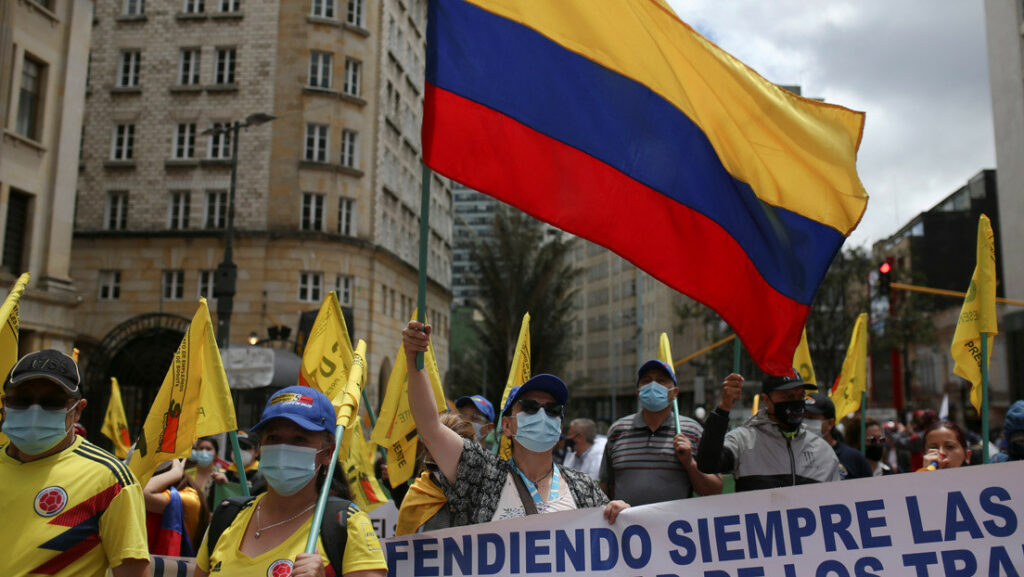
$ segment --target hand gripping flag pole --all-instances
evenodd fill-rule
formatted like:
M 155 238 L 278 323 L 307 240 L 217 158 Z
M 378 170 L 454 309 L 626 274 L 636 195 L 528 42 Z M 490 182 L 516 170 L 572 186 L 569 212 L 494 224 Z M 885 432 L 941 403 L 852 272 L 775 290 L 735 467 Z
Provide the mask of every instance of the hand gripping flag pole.
M 338 455 L 345 429 L 352 418 L 358 418 L 359 399 L 364 384 L 366 344 L 364 340 L 359 340 L 355 352 L 347 384 L 342 392 L 343 402 L 338 413 L 335 434 L 335 445 L 319 497 L 313 518 L 310 533 L 306 544 L 305 553 L 315 553 L 318 538 L 323 517 L 338 459 Z

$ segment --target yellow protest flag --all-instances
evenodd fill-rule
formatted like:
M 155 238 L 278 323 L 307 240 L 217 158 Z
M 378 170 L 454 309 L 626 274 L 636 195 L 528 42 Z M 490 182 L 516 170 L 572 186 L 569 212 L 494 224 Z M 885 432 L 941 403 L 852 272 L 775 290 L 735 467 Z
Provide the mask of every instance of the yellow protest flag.
M 0 308 L 0 361 L 0 374 L 2 378 L 0 382 L 0 394 L 3 390 L 3 385 L 6 381 L 8 375 L 18 360 L 19 342 L 19 301 L 30 279 L 30 273 L 23 273 L 12 287 Z M 8 439 L 4 434 L 0 432 L 0 443 L 6 443 Z M 2 408 L 2 401 L 0 401 L 0 408 Z
M 667 333 L 662 332 L 660 336 L 659 345 L 658 358 L 674 369 L 674 365 L 671 352 L 670 343 Z
M 807 339 L 806 327 L 802 333 L 800 342 L 794 354 L 793 366 L 797 369 L 801 378 L 805 383 L 817 386 Z
M 857 317 L 836 387 L 830 397 L 835 406 L 835 412 L 837 420 L 861 408 L 862 395 L 866 390 L 867 366 L 867 333 L 868 317 L 867 313 L 862 313 Z
M 981 333 L 986 333 L 988 357 L 991 356 L 994 335 L 998 334 L 996 311 L 996 277 L 994 235 L 989 218 L 983 214 L 979 219 L 976 254 L 976 265 L 957 325 L 951 346 L 951 354 L 955 362 L 954 373 L 972 383 L 970 399 L 972 404 L 980 413 L 982 409 L 982 374 Z M 989 359 L 985 357 L 984 362 L 988 363 Z
M 331 400 L 336 412 L 340 417 L 345 391 L 354 360 L 354 353 L 348 331 L 336 293 L 332 291 L 325 298 L 311 330 L 303 351 L 299 379 L 299 384 L 317 389 Z M 346 434 L 339 449 L 339 455 L 346 455 L 351 442 L 350 437 Z
M 354 354 L 347 328 L 336 293 L 332 291 L 326 297 L 316 318 L 303 351 L 299 380 L 300 385 L 313 387 L 332 400 L 337 413 L 341 410 L 342 393 L 348 381 L 348 375 L 354 359 Z
M 367 511 L 371 511 L 388 500 L 375 475 L 372 459 L 368 450 L 361 421 L 354 412 L 350 415 L 345 415 L 344 409 L 339 416 L 339 425 L 342 417 L 348 420 L 344 436 L 348 442 L 345 453 L 339 451 L 339 462 L 349 486 L 352 497 L 359 507 Z M 354 354 L 352 368 L 350 372 L 349 387 L 356 381 L 356 395 L 365 385 L 365 344 L 361 339 Z M 358 412 L 358 398 L 353 407 Z
M 404 346 L 400 345 L 388 383 L 383 402 L 370 440 L 387 450 L 388 473 L 391 486 L 395 487 L 411 478 L 414 470 L 417 441 L 416 427 L 409 405 L 407 382 L 408 378 Z M 433 390 L 438 413 L 444 412 L 447 408 L 432 344 L 426 351 L 424 365 Z M 411 318 L 416 320 L 416 310 Z
M 129 466 L 144 486 L 156 468 L 163 461 L 188 456 L 197 437 L 238 430 L 227 379 L 216 340 L 206 300 L 201 297 L 198 309 L 173 359 L 144 424 Z
M 111 377 L 111 393 L 100 432 L 113 442 L 115 456 L 122 460 L 126 458 L 131 444 L 126 416 L 124 411 L 120 389 L 116 377 Z
M 500 415 L 504 410 L 505 405 L 512 389 L 525 383 L 531 376 L 530 327 L 530 316 L 527 311 L 523 318 L 512 361 L 509 374 L 499 407 L 499 421 L 497 430 L 501 432 Z M 499 456 L 506 461 L 511 458 L 511 439 L 502 434 L 499 444 Z

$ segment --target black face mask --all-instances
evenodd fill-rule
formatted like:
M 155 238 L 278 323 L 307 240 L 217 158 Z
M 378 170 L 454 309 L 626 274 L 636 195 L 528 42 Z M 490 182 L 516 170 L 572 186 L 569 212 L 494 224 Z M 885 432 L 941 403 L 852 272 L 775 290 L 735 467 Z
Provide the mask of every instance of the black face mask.
M 793 430 L 798 429 L 804 418 L 806 403 L 803 399 L 799 400 L 774 403 L 774 410 L 773 415 L 786 429 Z
M 880 445 L 867 445 L 865 448 L 865 455 L 866 459 L 877 462 L 882 460 L 884 451 L 884 446 L 879 444 Z
M 564 442 L 566 449 L 570 450 L 574 450 L 575 446 L 575 439 L 573 438 L 567 438 Z

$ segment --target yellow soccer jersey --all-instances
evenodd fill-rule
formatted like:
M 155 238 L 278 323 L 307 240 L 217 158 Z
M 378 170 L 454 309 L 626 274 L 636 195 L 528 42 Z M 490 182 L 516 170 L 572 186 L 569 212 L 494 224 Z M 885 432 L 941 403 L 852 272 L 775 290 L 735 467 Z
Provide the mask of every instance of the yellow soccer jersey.
M 148 559 L 143 490 L 130 470 L 112 455 L 77 436 L 75 441 L 64 451 L 36 461 L 23 463 L 7 455 L 7 443 L 0 447 L 0 510 L 4 518 L 0 525 L 0 540 L 6 549 L 0 557 L 0 575 L 7 577 L 42 575 L 65 577 L 105 577 L 108 567 L 117 567 L 126 559 Z
M 205 538 L 197 553 L 197 565 L 214 577 L 290 577 L 294 559 L 298 554 L 303 553 L 312 524 L 312 515 L 292 536 L 275 548 L 255 557 L 250 557 L 239 551 L 240 542 L 257 504 L 266 495 L 262 493 L 244 507 L 218 540 L 212 555 L 208 553 L 208 545 Z M 338 572 L 329 563 L 322 540 L 318 539 L 317 549 L 320 553 L 324 563 L 326 577 L 333 577 L 356 571 L 381 569 L 387 571 L 387 566 L 384 555 L 369 517 L 353 504 L 347 511 L 347 538 L 343 561 L 342 571 Z

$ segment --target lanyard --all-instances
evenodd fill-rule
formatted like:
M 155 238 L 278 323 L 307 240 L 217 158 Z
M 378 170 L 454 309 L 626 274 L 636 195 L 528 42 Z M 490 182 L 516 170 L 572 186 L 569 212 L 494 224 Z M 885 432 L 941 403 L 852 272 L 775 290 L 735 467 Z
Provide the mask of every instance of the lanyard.
M 540 497 L 539 492 L 535 484 L 515 465 L 514 461 L 510 460 L 509 463 L 514 471 L 521 477 L 530 493 L 539 510 L 544 505 L 544 501 Z M 552 463 L 553 470 L 548 502 L 551 502 L 558 499 L 559 495 L 560 478 L 557 465 Z

